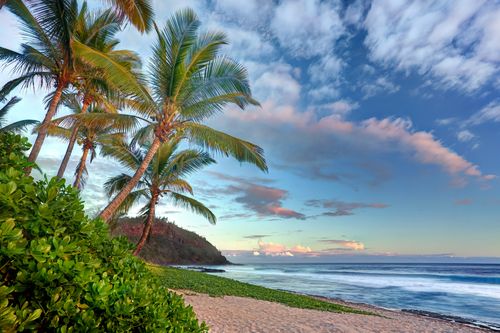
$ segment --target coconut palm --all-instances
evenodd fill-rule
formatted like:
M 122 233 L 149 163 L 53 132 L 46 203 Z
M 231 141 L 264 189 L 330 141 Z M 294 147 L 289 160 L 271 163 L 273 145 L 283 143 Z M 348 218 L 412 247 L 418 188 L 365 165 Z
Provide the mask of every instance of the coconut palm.
M 259 104 L 252 98 L 246 69 L 236 62 L 220 54 L 220 49 L 227 41 L 225 34 L 218 32 L 198 33 L 200 23 L 195 13 L 188 9 L 174 14 L 162 31 L 156 28 L 156 39 L 150 64 L 149 77 L 151 96 L 143 101 L 138 101 L 137 111 L 149 119 L 147 125 L 139 131 L 137 142 L 150 141 L 149 149 L 133 176 L 101 213 L 100 217 L 107 221 L 114 213 L 141 179 L 160 146 L 174 137 L 182 137 L 212 152 L 234 156 L 238 161 L 252 163 L 266 172 L 267 167 L 261 148 L 253 144 L 202 124 L 207 118 L 222 110 L 228 105 L 235 105 L 243 109 L 250 104 Z M 92 59 L 94 65 L 105 66 L 107 59 L 97 56 Z
M 125 50 L 121 50 L 116 53 L 114 49 L 118 42 L 114 37 L 119 30 L 120 25 L 120 21 L 116 15 L 110 10 L 100 13 L 94 14 L 88 13 L 85 2 L 79 14 L 78 24 L 75 28 L 74 37 L 86 45 L 88 45 L 114 59 L 123 66 L 130 69 L 133 72 L 140 67 L 140 60 L 133 52 Z M 77 58 L 75 62 L 75 66 L 79 75 L 78 79 L 73 84 L 81 100 L 80 112 L 84 115 L 91 104 L 102 105 L 106 106 L 105 111 L 117 112 L 115 105 L 110 102 L 118 102 L 120 95 L 117 88 L 104 74 L 101 69 L 93 67 Z M 78 127 L 74 126 L 65 154 L 58 170 L 57 177 L 62 178 L 72 153 L 78 132 Z M 70 102 L 74 105 L 74 100 Z
M 17 97 L 13 97 L 5 103 L 0 109 L 0 132 L 14 132 L 23 130 L 30 125 L 34 125 L 39 122 L 35 120 L 24 120 L 18 121 L 4 126 L 6 116 L 9 110 L 16 104 L 21 100 Z
M 117 210 L 118 214 L 125 213 L 142 198 L 147 201 L 146 205 L 141 209 L 141 213 L 146 217 L 144 229 L 133 254 L 137 255 L 145 244 L 151 230 L 152 225 L 155 220 L 155 210 L 156 206 L 162 198 L 168 199 L 175 204 L 188 209 L 207 218 L 210 223 L 216 223 L 216 217 L 205 205 L 186 194 L 193 194 L 192 187 L 184 177 L 206 166 L 215 162 L 208 153 L 190 149 L 178 151 L 180 140 L 176 139 L 161 144 L 142 177 Z M 132 178 L 131 174 L 141 165 L 147 153 L 147 145 L 142 149 L 134 149 L 123 143 L 104 146 L 102 149 L 103 155 L 111 156 L 118 160 L 123 166 L 129 169 L 130 174 L 123 173 L 109 179 L 104 186 L 108 195 L 111 196 L 121 191 Z
M 78 20 L 86 19 L 80 12 L 77 0 L 31 0 L 27 2 L 20 0 L 7 0 L 6 5 L 11 12 L 17 16 L 23 25 L 23 32 L 27 42 L 22 44 L 19 52 L 0 47 L 0 60 L 8 64 L 13 64 L 14 72 L 20 76 L 6 83 L 0 91 L 0 98 L 4 98 L 10 91 L 19 86 L 25 88 L 38 86 L 55 89 L 49 95 L 49 101 L 46 113 L 39 130 L 28 159 L 31 163 L 36 160 L 47 134 L 48 125 L 56 112 L 64 90 L 77 80 L 78 74 L 75 67 L 75 58 L 84 58 L 85 54 L 82 49 L 89 53 L 100 53 L 78 40 L 74 35 L 75 28 L 80 24 Z M 108 71 L 113 72 L 109 77 L 118 87 L 128 89 L 142 89 L 134 75 L 126 68 L 117 63 L 113 58 L 108 56 Z M 74 52 L 74 43 L 78 52 Z M 121 75 L 116 75 L 117 70 Z M 31 172 L 29 167 L 27 173 Z
M 87 160 L 90 153 L 90 164 L 97 155 L 97 147 L 111 144 L 115 141 L 121 141 L 125 138 L 125 133 L 132 130 L 138 126 L 138 118 L 130 115 L 105 113 L 102 108 L 95 107 L 91 107 L 91 112 L 85 115 L 81 113 L 80 105 L 77 103 L 71 108 L 75 114 L 61 117 L 53 120 L 50 125 L 48 131 L 48 135 L 55 136 L 67 141 L 71 140 L 72 135 L 74 128 L 77 128 L 77 141 L 82 147 L 82 154 L 78 165 L 75 171 L 75 180 L 73 186 L 77 188 L 82 189 L 85 183 L 85 177 L 87 174 Z

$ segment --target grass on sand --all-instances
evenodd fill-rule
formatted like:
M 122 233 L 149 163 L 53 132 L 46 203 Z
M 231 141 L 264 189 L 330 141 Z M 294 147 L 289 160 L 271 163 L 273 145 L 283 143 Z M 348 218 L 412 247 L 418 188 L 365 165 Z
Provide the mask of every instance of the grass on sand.
M 255 299 L 281 303 L 291 307 L 320 310 L 324 311 L 365 314 L 371 314 L 371 313 L 354 309 L 343 305 L 328 302 L 304 295 L 271 289 L 242 282 L 226 278 L 189 270 L 153 265 L 149 265 L 150 270 L 158 275 L 164 283 L 166 288 L 180 290 L 188 290 L 213 296 L 232 296 L 249 297 Z

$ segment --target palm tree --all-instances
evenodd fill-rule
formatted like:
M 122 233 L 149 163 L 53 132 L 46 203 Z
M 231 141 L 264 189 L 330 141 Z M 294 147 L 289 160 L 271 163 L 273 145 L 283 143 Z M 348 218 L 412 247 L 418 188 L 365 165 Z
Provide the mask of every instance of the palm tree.
M 155 220 L 155 208 L 161 198 L 168 198 L 174 203 L 201 215 L 208 219 L 210 223 L 216 224 L 216 217 L 209 209 L 200 202 L 185 194 L 193 194 L 192 186 L 183 178 L 205 166 L 215 162 L 208 153 L 190 149 L 177 152 L 180 140 L 176 139 L 161 144 L 140 180 L 119 207 L 117 214 L 125 213 L 136 203 L 142 199 L 147 199 L 147 204 L 140 210 L 146 217 L 144 228 L 133 255 L 138 254 L 147 241 L 152 225 Z M 112 145 L 107 145 L 102 148 L 103 155 L 112 156 L 133 173 L 142 163 L 147 153 L 147 149 L 133 149 L 123 143 Z M 132 178 L 130 174 L 123 173 L 109 179 L 104 185 L 107 194 L 111 196 L 121 191 Z
M 112 145 L 114 141 L 123 141 L 126 132 L 132 130 L 137 127 L 139 121 L 137 117 L 131 115 L 106 113 L 101 109 L 97 107 L 91 107 L 91 112 L 87 114 L 82 114 L 78 103 L 71 108 L 75 114 L 61 117 L 53 120 L 49 128 L 48 134 L 69 141 L 72 137 L 75 127 L 77 130 L 77 142 L 82 145 L 82 155 L 79 163 L 75 171 L 75 179 L 73 186 L 77 188 L 82 189 L 84 185 L 84 176 L 87 175 L 87 160 L 90 153 L 90 164 L 96 156 L 98 146 Z
M 30 162 L 35 162 L 47 133 L 47 125 L 55 114 L 64 89 L 72 82 L 74 74 L 71 41 L 73 28 L 77 17 L 78 7 L 76 0 L 70 1 L 57 0 L 53 1 L 29 1 L 29 9 L 22 0 L 8 0 L 5 5 L 23 22 L 23 30 L 27 40 L 27 44 L 22 44 L 20 53 L 0 47 L 0 59 L 9 64 L 15 64 L 14 71 L 20 74 L 19 77 L 6 83 L 0 92 L 0 99 L 19 85 L 25 87 L 34 86 L 38 82 L 43 86 L 54 87 L 46 115 L 38 131 L 37 137 L 28 158 Z
M 120 24 L 120 19 L 109 10 L 98 14 L 93 15 L 87 12 L 85 2 L 80 12 L 80 18 L 74 32 L 75 38 L 114 59 L 118 63 L 134 72 L 134 70 L 140 67 L 140 60 L 133 52 L 125 50 L 121 50 L 116 53 L 114 49 L 118 42 L 114 37 L 119 30 Z M 106 105 L 105 111 L 117 112 L 116 107 L 112 102 L 117 103 L 120 94 L 117 94 L 118 88 L 111 82 L 107 78 L 104 74 L 101 69 L 93 67 L 77 58 L 76 65 L 80 77 L 72 84 L 76 89 L 81 100 L 81 105 L 80 112 L 84 114 L 92 103 L 97 105 L 102 104 Z M 65 154 L 58 170 L 57 177 L 62 178 L 72 153 L 78 132 L 78 127 L 74 126 Z M 72 100 L 73 107 L 75 106 Z
M 35 120 L 23 120 L 12 123 L 4 126 L 5 119 L 8 112 L 12 107 L 20 101 L 20 98 L 16 97 L 13 97 L 5 103 L 3 107 L 0 108 L 0 132 L 11 132 L 20 131 L 24 129 L 28 126 L 37 124 L 39 122 Z
M 197 33 L 200 23 L 195 13 L 188 9 L 175 14 L 168 20 L 163 32 L 156 28 L 157 40 L 153 48 L 153 55 L 150 62 L 149 79 L 152 94 L 144 100 L 139 101 L 137 111 L 150 119 L 149 123 L 139 131 L 137 143 L 146 139 L 151 142 L 148 151 L 130 180 L 99 215 L 107 222 L 143 176 L 161 144 L 175 137 L 182 137 L 210 151 L 232 156 L 239 161 L 253 163 L 262 170 L 268 171 L 261 147 L 201 124 L 213 114 L 223 111 L 225 106 L 233 104 L 243 109 L 249 104 L 259 105 L 251 96 L 246 68 L 219 53 L 221 46 L 227 43 L 225 34 L 218 32 Z M 107 67 L 105 57 L 95 56 L 92 60 L 93 64 Z
M 43 87 L 54 87 L 53 92 L 49 94 L 49 101 L 46 114 L 42 122 L 28 159 L 32 162 L 36 161 L 47 133 L 48 126 L 56 112 L 64 90 L 77 80 L 78 74 L 75 67 L 75 58 L 84 58 L 87 53 L 100 53 L 74 37 L 75 28 L 78 27 L 85 15 L 81 15 L 77 0 L 31 0 L 25 4 L 22 0 L 7 0 L 6 5 L 10 11 L 18 17 L 23 25 L 23 31 L 27 41 L 21 45 L 21 53 L 0 47 L 0 60 L 8 64 L 14 64 L 14 72 L 20 74 L 18 77 L 6 83 L 0 91 L 0 100 L 17 87 L 34 87 L 38 84 Z M 141 92 L 142 86 L 137 82 L 137 78 L 112 58 L 108 56 L 109 71 L 114 73 L 118 71 L 120 75 L 109 75 L 110 79 L 119 87 L 133 90 L 137 88 Z M 27 168 L 26 173 L 30 172 L 32 168 Z

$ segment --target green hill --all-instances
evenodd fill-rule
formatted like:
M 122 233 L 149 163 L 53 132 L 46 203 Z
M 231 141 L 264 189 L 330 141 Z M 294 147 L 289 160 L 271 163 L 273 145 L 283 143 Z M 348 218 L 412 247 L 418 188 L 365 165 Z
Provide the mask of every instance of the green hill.
M 225 264 L 229 263 L 225 257 L 209 242 L 204 238 L 193 232 L 183 229 L 164 219 L 157 218 L 152 228 L 152 232 L 146 244 L 140 253 L 140 257 L 149 262 L 161 265 L 172 264 L 184 265 L 189 264 L 216 265 Z M 120 218 L 116 226 L 113 231 L 113 235 L 122 235 L 127 237 L 131 242 L 136 243 L 141 235 L 143 226 L 143 218 Z

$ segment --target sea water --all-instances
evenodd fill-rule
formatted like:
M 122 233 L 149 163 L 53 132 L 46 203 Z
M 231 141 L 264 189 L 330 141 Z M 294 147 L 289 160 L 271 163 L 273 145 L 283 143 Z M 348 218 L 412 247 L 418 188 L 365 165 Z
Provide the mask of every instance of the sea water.
M 494 324 L 495 327 L 500 327 L 500 265 L 488 264 L 254 264 L 220 266 L 227 272 L 214 274 L 241 281 L 272 288 L 369 304 L 392 309 L 407 309 L 428 311 L 445 315 L 457 316 L 477 322 Z

